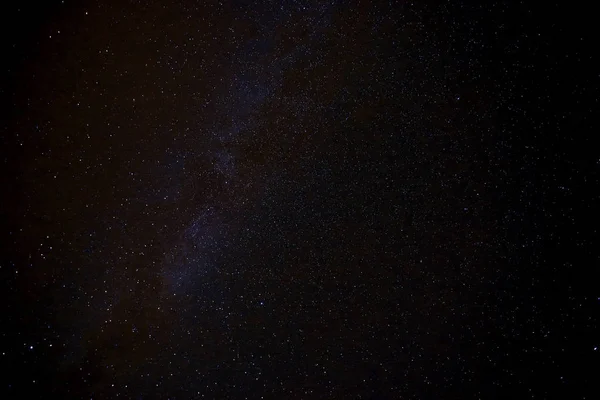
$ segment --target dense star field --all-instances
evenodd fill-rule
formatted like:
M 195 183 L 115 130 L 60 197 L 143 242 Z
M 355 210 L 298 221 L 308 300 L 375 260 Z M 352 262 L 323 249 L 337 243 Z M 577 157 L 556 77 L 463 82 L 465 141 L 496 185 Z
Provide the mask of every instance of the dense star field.
M 598 271 L 597 232 L 588 231 L 596 217 L 599 159 L 591 134 L 598 109 L 598 73 L 591 68 L 594 44 L 585 14 L 573 28 L 574 19 L 555 5 L 540 10 L 508 2 L 425 4 L 401 1 L 65 1 L 7 6 L 2 14 L 1 139 L 0 275 L 2 290 L 0 399 L 188 399 L 195 398 L 244 399 L 389 399 L 596 398 L 600 339 L 598 328 L 600 292 L 590 275 Z

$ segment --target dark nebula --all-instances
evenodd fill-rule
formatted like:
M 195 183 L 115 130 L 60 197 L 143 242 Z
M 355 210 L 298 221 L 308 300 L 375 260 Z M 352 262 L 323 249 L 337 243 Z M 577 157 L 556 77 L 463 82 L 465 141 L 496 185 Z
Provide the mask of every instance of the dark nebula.
M 599 103 L 593 20 L 585 10 L 570 12 L 556 5 L 533 6 L 515 2 L 448 2 L 437 4 L 400 1 L 64 1 L 3 5 L 0 88 L 1 182 L 1 230 L 0 277 L 2 293 L 0 399 L 420 399 L 597 398 L 600 287 L 592 277 L 599 267 L 597 226 L 599 154 L 593 143 Z

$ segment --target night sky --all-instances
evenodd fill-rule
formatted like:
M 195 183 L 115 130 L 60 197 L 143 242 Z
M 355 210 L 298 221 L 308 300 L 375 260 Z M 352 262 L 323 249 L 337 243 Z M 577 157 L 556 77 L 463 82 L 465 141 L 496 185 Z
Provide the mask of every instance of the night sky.
M 600 155 L 594 143 L 600 107 L 593 20 L 587 10 L 570 11 L 557 5 L 532 6 L 511 2 L 330 1 L 64 1 L 2 5 L 0 96 L 0 289 L 2 294 L 0 398 L 5 399 L 261 399 L 387 399 L 598 398 L 600 369 L 598 220 Z

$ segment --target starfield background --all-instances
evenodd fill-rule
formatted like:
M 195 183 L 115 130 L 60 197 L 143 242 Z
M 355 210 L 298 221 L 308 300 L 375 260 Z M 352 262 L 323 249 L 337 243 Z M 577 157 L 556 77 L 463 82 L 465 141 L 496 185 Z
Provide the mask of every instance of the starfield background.
M 599 105 L 595 26 L 590 10 L 554 4 L 532 5 L 516 2 L 302 1 L 62 1 L 3 3 L 0 90 L 0 212 L 1 352 L 0 399 L 212 399 L 415 399 L 598 398 L 600 287 L 598 283 L 597 216 L 600 158 L 595 141 Z

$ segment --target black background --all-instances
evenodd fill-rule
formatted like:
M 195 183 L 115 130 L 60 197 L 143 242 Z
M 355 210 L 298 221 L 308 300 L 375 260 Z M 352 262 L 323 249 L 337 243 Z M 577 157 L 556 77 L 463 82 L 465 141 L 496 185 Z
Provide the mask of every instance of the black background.
M 595 143 L 598 80 L 592 12 L 580 8 L 545 4 L 537 8 L 515 2 L 449 3 L 369 2 L 64 2 L 3 5 L 1 95 L 2 175 L 1 190 L 2 398 L 507 398 L 596 398 L 598 367 L 598 264 L 596 216 L 599 156 Z

